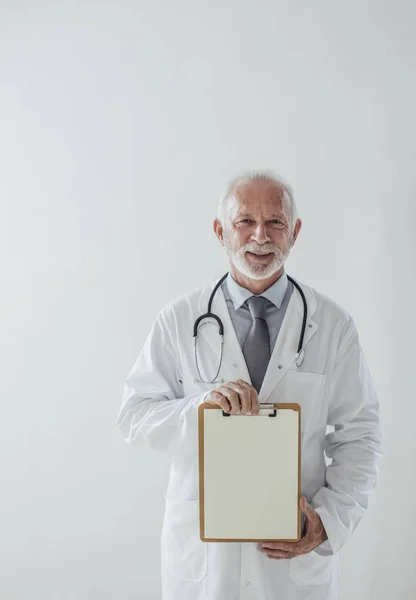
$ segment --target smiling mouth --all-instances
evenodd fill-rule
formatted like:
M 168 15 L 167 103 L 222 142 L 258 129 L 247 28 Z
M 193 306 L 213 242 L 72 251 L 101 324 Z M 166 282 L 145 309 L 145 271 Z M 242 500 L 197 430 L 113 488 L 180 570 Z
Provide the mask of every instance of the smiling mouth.
M 273 255 L 273 253 L 262 254 L 258 254 L 254 253 L 248 251 L 247 254 L 248 254 L 254 258 L 254 259 L 263 261 L 267 259 L 269 257 Z

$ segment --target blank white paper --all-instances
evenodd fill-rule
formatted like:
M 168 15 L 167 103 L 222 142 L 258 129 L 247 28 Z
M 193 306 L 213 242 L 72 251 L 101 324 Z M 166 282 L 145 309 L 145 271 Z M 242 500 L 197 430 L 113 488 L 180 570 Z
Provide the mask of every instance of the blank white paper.
M 298 491 L 299 412 L 291 409 L 278 409 L 275 419 L 267 416 L 270 411 L 265 411 L 265 416 L 232 415 L 224 418 L 221 410 L 205 409 L 204 414 L 204 510 L 205 538 L 224 539 L 298 539 Z

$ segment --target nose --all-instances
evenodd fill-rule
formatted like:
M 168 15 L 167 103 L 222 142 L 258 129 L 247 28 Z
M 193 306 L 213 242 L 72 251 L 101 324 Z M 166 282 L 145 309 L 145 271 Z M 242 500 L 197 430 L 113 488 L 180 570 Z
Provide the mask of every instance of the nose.
M 263 223 L 259 223 L 255 228 L 251 236 L 252 240 L 257 242 L 260 245 L 265 243 L 270 240 L 270 238 L 267 232 L 266 227 Z

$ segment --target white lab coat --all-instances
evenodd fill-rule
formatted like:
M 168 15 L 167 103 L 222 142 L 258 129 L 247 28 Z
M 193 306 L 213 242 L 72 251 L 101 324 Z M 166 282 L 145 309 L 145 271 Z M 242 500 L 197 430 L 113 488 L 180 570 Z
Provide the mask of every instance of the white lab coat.
M 172 454 L 172 460 L 162 532 L 162 578 L 163 600 L 336 600 L 338 591 L 338 553 L 366 511 L 370 495 L 376 483 L 380 446 L 378 401 L 353 321 L 347 312 L 334 302 L 301 283 L 309 307 L 304 341 L 305 360 L 299 369 L 294 362 L 302 322 L 303 306 L 299 292 L 293 291 L 259 395 L 260 402 L 297 402 L 301 405 L 302 467 L 302 493 L 320 515 L 329 539 L 311 553 L 288 560 L 272 560 L 259 551 L 260 543 L 205 543 L 199 539 L 197 407 L 217 384 L 198 383 L 193 344 L 193 324 L 197 317 L 206 312 L 209 296 L 218 280 L 178 297 L 160 311 L 142 350 L 126 379 L 123 399 L 117 425 L 128 442 L 140 441 L 159 451 Z M 250 383 L 250 377 L 220 286 L 211 307 L 224 323 L 224 357 L 219 377 L 226 382 L 240 378 Z M 202 327 L 198 335 L 198 355 L 203 378 L 212 379 L 218 364 L 219 339 L 217 325 L 209 324 Z M 327 467 L 323 450 L 333 464 Z M 247 518 L 255 518 L 255 507 Z M 328 434 L 327 425 L 335 426 Z

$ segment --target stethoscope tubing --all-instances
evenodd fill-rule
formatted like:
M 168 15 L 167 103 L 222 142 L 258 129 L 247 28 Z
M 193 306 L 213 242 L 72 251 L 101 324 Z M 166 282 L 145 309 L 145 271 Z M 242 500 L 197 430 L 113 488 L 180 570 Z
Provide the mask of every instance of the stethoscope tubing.
M 207 383 L 211 383 L 215 382 L 221 368 L 223 353 L 224 331 L 223 323 L 219 317 L 212 312 L 212 305 L 215 294 L 222 283 L 228 275 L 228 271 L 216 284 L 211 294 L 209 299 L 207 312 L 198 317 L 194 324 L 193 331 L 195 361 L 200 381 Z M 213 380 L 209 381 L 203 380 L 200 372 L 197 354 L 197 336 L 199 323 L 206 318 L 212 318 L 217 322 L 221 339 L 220 359 L 217 372 Z M 308 307 L 304 293 L 300 285 L 291 277 L 287 275 L 288 280 L 293 284 L 300 293 L 304 307 L 302 325 L 296 357 L 296 363 L 298 367 L 302 364 L 304 356 L 303 344 L 306 327 Z

